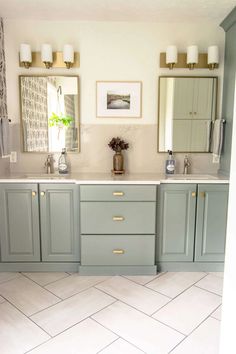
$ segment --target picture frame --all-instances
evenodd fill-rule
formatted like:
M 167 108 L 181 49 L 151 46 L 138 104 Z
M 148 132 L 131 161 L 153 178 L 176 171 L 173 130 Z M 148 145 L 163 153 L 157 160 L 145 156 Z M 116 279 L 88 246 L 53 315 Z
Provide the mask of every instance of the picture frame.
M 142 81 L 96 81 L 96 116 L 99 118 L 141 118 L 142 112 Z

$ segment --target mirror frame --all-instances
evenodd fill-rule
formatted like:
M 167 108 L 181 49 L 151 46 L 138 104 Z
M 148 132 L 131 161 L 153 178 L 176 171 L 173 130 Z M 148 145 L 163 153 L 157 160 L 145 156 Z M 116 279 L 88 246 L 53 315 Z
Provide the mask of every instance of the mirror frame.
M 215 121 L 217 116 L 218 98 L 218 77 L 216 76 L 197 76 L 179 75 L 181 76 L 175 75 L 160 75 L 158 81 L 158 113 L 157 132 L 157 152 L 160 153 L 167 153 L 167 151 L 160 151 L 159 148 L 159 141 L 160 121 L 160 82 L 161 78 L 211 78 L 216 79 L 216 85 L 215 89 L 216 93 L 215 108 L 214 122 Z M 202 151 L 193 151 L 195 152 L 187 151 L 172 151 L 175 153 L 191 153 L 189 154 L 202 153 L 206 154 L 213 153 L 210 151 L 206 152 Z M 211 128 L 210 135 L 210 140 L 212 137 L 212 126 Z
M 78 95 L 78 130 L 77 135 L 78 143 L 78 147 L 77 151 L 67 151 L 68 154 L 77 154 L 81 152 L 81 148 L 80 147 L 81 143 L 80 138 L 80 125 L 81 127 L 80 118 L 80 85 L 79 76 L 70 74 L 70 75 L 66 74 L 68 75 L 59 74 L 61 75 L 51 74 L 32 74 L 34 75 L 27 74 L 25 75 L 23 74 L 18 76 L 19 92 L 20 115 L 20 137 L 21 153 L 48 154 L 50 153 L 53 154 L 57 154 L 61 153 L 57 151 L 52 152 L 46 151 L 24 151 L 24 135 L 23 122 L 22 111 L 21 90 L 21 78 L 24 77 L 56 77 L 54 76 L 63 77 L 73 77 L 77 79 Z

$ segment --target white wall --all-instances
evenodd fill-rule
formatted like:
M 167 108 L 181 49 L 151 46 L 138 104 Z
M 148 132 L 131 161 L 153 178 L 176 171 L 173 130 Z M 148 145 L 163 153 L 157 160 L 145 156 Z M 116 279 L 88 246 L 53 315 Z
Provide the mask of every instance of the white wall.
M 196 75 L 209 76 L 213 75 L 219 77 L 219 106 L 221 101 L 223 69 L 224 33 L 220 27 L 209 23 L 196 25 L 192 24 L 139 23 L 103 22 L 74 22 L 34 21 L 6 20 L 5 25 L 5 43 L 7 66 L 8 106 L 9 116 L 14 123 L 19 123 L 19 100 L 18 75 L 23 74 L 49 73 L 62 74 L 70 73 L 80 75 L 81 101 L 81 121 L 84 126 L 89 125 L 99 126 L 105 124 L 110 126 L 110 135 L 113 135 L 112 125 L 116 124 L 122 127 L 128 124 L 139 126 L 140 134 L 143 125 L 153 125 L 152 129 L 156 130 L 157 114 L 158 75 Z M 96 112 L 95 85 L 97 80 L 117 80 L 121 81 L 132 80 L 139 80 L 143 82 L 143 93 L 142 104 L 143 116 L 139 119 L 133 119 L 123 118 L 119 119 L 103 118 L 96 118 Z M 81 61 L 81 68 L 68 71 L 65 69 L 30 69 L 18 68 L 18 53 L 19 45 L 25 41 L 31 44 L 32 50 L 40 50 L 40 44 L 47 42 L 52 44 L 54 50 L 61 50 L 65 43 L 73 43 L 75 50 L 80 51 Z M 176 44 L 181 52 L 186 51 L 186 45 L 197 44 L 200 52 L 205 52 L 209 44 L 216 44 L 220 47 L 221 59 L 221 64 L 219 69 L 212 72 L 208 70 L 195 70 L 191 72 L 187 69 L 177 69 L 173 71 L 159 68 L 159 53 L 165 50 L 168 44 Z M 24 153 L 20 158 L 21 164 L 13 165 L 13 170 L 25 168 L 27 164 L 36 169 L 33 161 L 40 161 L 36 158 Z M 216 166 L 211 165 L 211 160 L 207 154 L 201 154 L 201 160 L 204 166 L 209 166 L 209 172 L 215 170 Z M 150 161 L 154 161 L 157 155 L 156 140 L 149 151 Z M 75 169 L 79 169 L 82 156 L 72 157 L 72 164 Z M 200 157 L 193 155 L 196 169 L 200 168 L 198 164 Z M 82 135 L 81 146 L 81 154 L 85 153 L 84 139 Z M 19 149 L 18 142 L 14 148 Z M 106 168 L 105 164 L 102 169 Z

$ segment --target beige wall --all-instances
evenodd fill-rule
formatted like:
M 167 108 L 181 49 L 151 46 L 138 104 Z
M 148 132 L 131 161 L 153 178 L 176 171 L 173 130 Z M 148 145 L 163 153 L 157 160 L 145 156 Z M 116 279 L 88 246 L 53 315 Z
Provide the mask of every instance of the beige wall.
M 83 22 L 21 21 L 7 20 L 5 24 L 5 39 L 7 67 L 8 104 L 9 116 L 12 120 L 13 140 L 12 150 L 20 150 L 19 131 L 19 105 L 18 74 L 68 74 L 80 75 L 81 105 L 80 111 L 82 127 L 81 146 L 81 154 L 71 156 L 72 171 L 88 171 L 105 172 L 110 170 L 112 153 L 106 145 L 113 136 L 120 135 L 128 140 L 131 147 L 126 153 L 127 169 L 133 172 L 163 172 L 163 160 L 167 155 L 157 153 L 157 117 L 158 75 L 170 75 L 169 69 L 159 69 L 159 53 L 165 50 L 168 44 L 176 44 L 180 51 L 185 51 L 187 45 L 198 44 L 200 53 L 206 51 L 208 44 L 219 44 L 221 56 L 221 64 L 219 69 L 212 72 L 205 70 L 197 70 L 190 72 L 186 69 L 176 69 L 170 74 L 178 75 L 214 75 L 219 77 L 219 107 L 221 100 L 223 68 L 224 32 L 216 24 L 172 24 L 101 22 Z M 121 81 L 132 80 L 139 80 L 143 82 L 142 112 L 142 119 L 124 119 L 96 118 L 95 84 L 97 80 L 117 80 Z M 48 42 L 53 45 L 54 50 L 60 50 L 64 43 L 72 43 L 81 56 L 81 65 L 79 69 L 67 70 L 53 69 L 49 71 L 45 69 L 32 69 L 28 70 L 18 67 L 18 51 L 19 45 L 25 41 L 31 44 L 32 50 L 39 50 L 42 43 Z M 23 171 L 34 172 L 42 170 L 45 155 L 25 154 L 20 153 L 18 164 L 11 164 L 12 171 Z M 211 163 L 211 156 L 207 154 L 192 154 L 194 172 L 215 172 L 219 166 Z M 179 168 L 182 169 L 183 154 L 178 154 Z

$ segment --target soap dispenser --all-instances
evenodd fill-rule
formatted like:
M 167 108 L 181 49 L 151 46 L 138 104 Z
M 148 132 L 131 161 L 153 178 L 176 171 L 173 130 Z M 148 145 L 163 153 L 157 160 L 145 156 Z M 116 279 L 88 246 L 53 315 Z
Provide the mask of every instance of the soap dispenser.
M 58 162 L 58 170 L 59 174 L 67 174 L 69 171 L 69 166 L 67 157 L 66 150 L 67 149 L 63 148 L 60 156 Z
M 175 162 L 172 151 L 170 150 L 168 150 L 168 154 L 169 154 L 165 164 L 165 172 L 167 175 L 172 174 L 174 174 L 175 170 Z

